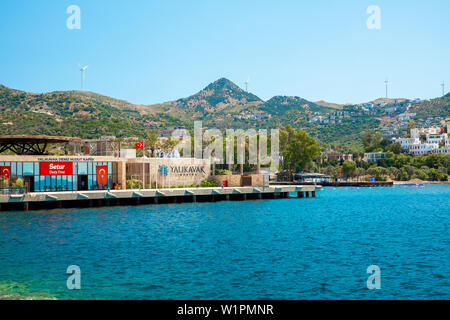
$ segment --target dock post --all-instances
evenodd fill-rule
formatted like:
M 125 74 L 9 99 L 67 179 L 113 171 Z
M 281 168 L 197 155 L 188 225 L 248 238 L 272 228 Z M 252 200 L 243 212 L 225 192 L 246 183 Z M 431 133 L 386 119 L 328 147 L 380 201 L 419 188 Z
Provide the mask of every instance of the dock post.
M 157 204 L 158 204 L 158 197 L 155 196 L 153 199 L 154 199 L 154 203 Z
M 247 199 L 247 195 L 245 192 L 243 195 L 243 200 L 246 201 Z
M 262 197 L 262 193 L 258 193 L 258 197 L 261 201 Z
M 29 203 L 28 202 L 24 202 L 24 209 L 25 211 L 29 211 Z
M 306 198 L 309 198 L 309 193 L 307 190 L 305 193 Z
M 230 199 L 230 195 L 228 194 L 226 194 L 226 200 L 229 201 Z
M 315 197 L 315 191 L 312 191 L 311 194 L 314 199 Z
M 300 198 L 304 198 L 304 194 L 301 190 L 300 192 L 297 192 L 297 197 Z
M 290 196 L 289 192 L 286 192 L 285 194 L 285 198 L 289 199 L 290 197 Z
M 196 195 L 193 195 L 192 198 L 192 202 L 195 202 L 193 203 L 197 202 Z

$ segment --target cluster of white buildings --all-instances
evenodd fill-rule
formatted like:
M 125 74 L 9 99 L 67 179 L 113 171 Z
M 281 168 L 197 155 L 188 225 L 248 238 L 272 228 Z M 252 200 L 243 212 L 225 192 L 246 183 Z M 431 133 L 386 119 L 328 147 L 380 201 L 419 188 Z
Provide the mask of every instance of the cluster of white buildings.
M 324 115 L 319 115 L 319 112 L 314 113 L 314 117 L 313 117 L 308 121 L 311 123 L 317 122 L 322 123 L 329 124 L 327 123 L 333 124 L 337 124 L 342 123 L 342 121 L 346 119 L 350 119 L 355 120 L 355 116 L 359 116 L 363 115 L 363 113 L 359 113 L 352 111 L 338 111 L 334 112 L 328 113 Z
M 417 128 L 411 129 L 410 138 L 394 138 L 393 141 L 400 143 L 404 152 L 414 155 L 420 155 L 432 153 L 439 153 L 450 154 L 450 140 L 447 134 L 443 128 L 437 127 L 431 128 Z

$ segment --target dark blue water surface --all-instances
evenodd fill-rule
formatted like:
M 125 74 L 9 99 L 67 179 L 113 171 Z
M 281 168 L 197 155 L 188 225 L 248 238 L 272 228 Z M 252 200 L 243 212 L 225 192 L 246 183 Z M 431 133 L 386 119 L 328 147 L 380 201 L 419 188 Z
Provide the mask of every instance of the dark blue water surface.
M 268 200 L 236 202 L 198 203 L 17 212 L 0 212 L 0 294 L 47 295 L 61 299 L 416 299 L 450 299 L 449 239 L 450 185 L 428 185 L 424 187 L 352 188 L 327 188 L 319 193 L 317 198 Z M 66 285 L 68 265 L 78 265 L 81 269 L 81 290 L 68 290 Z M 381 290 L 368 290 L 366 285 L 368 265 L 378 265 L 381 269 Z

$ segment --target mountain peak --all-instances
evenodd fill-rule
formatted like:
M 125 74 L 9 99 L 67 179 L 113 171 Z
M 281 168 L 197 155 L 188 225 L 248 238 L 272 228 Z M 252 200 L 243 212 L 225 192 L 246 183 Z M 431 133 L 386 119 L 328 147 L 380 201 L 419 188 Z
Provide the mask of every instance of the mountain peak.
M 234 83 L 228 79 L 223 77 L 209 84 L 204 90 L 212 90 L 210 89 L 217 90 L 224 89 L 231 90 L 244 91 L 240 88 Z
M 245 105 L 252 102 L 255 103 L 262 103 L 261 99 L 255 95 L 243 90 L 231 81 L 225 78 L 220 78 L 207 86 L 202 90 L 195 94 L 186 98 L 177 100 L 177 104 L 185 108 L 191 109 L 202 112 L 211 112 L 221 110 L 229 106 L 238 105 Z

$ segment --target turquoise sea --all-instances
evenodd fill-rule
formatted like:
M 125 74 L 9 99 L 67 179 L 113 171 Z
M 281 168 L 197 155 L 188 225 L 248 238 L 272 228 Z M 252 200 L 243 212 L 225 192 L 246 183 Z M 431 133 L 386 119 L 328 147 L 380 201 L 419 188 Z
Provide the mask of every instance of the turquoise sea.
M 326 188 L 315 198 L 206 203 L 197 203 L 131 206 L 20 212 L 0 212 L 0 296 L 18 296 L 53 297 L 59 299 L 450 299 L 450 293 L 450 185 L 427 185 L 423 186 L 400 186 L 377 188 Z M 378 265 L 381 270 L 381 290 L 367 290 L 367 267 L 371 265 Z M 81 268 L 81 290 L 68 290 L 66 269 L 71 264 Z

